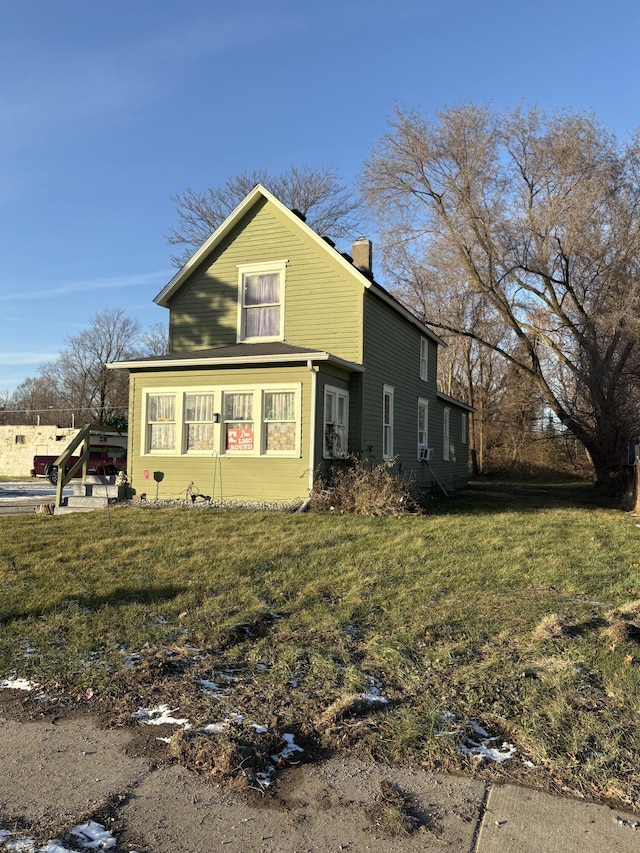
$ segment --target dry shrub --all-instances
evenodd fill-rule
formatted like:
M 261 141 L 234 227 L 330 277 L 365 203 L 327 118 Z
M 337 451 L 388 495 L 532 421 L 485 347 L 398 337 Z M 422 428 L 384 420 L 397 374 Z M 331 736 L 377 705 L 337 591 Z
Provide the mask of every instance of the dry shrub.
M 413 478 L 391 472 L 396 460 L 392 458 L 377 464 L 372 464 L 354 455 L 333 465 L 326 477 L 317 475 L 311 497 L 310 507 L 312 511 L 373 516 L 396 516 L 419 513 L 419 507 L 413 495 Z

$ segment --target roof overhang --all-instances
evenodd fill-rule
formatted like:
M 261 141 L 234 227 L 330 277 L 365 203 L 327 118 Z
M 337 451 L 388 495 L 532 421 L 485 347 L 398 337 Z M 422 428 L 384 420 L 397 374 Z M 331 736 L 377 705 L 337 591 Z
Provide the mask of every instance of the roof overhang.
M 444 402 L 449 403 L 458 407 L 470 413 L 475 411 L 475 408 L 455 398 L 440 392 L 437 392 L 437 397 Z
M 233 356 L 225 356 L 199 355 L 195 352 L 189 355 L 176 357 L 162 357 L 111 363 L 105 365 L 109 369 L 144 370 L 198 368 L 215 368 L 229 366 L 247 366 L 274 364 L 280 365 L 287 364 L 297 364 L 327 362 L 343 368 L 350 372 L 364 372 L 364 366 L 340 358 L 330 353 L 321 351 L 310 351 L 298 353 Z

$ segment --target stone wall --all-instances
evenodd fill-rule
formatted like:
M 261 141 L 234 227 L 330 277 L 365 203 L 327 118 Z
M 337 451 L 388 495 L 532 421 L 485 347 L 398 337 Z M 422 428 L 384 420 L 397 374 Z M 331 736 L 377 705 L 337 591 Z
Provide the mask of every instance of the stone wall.
M 59 428 L 55 426 L 41 426 L 26 425 L 22 426 L 0 426 L 0 476 L 18 477 L 20 478 L 29 477 L 33 464 L 33 456 L 37 454 L 58 456 L 78 433 L 79 429 L 67 428 Z

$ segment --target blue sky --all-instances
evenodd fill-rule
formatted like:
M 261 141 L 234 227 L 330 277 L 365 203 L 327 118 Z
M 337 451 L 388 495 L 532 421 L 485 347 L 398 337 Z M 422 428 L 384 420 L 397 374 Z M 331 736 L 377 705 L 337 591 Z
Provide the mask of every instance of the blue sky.
M 65 338 L 88 326 L 93 315 L 104 308 L 123 308 L 144 326 L 166 321 L 166 312 L 152 301 L 174 273 L 165 236 L 177 220 L 172 194 L 224 184 L 231 175 L 262 168 L 277 174 L 292 165 L 336 168 L 347 185 L 355 184 L 361 166 L 384 131 L 396 103 L 426 113 L 465 102 L 490 103 L 500 109 L 519 105 L 592 110 L 622 138 L 638 125 L 640 4 L 635 0 L 535 0 L 326 0 L 318 4 L 295 0 L 245 0 L 231 5 L 214 0 L 0 0 L 0 393 L 12 390 L 64 347 Z

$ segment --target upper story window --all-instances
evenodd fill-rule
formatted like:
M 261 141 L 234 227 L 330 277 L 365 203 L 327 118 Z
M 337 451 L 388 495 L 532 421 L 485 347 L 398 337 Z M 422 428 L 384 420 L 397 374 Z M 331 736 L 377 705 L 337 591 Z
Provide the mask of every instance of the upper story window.
M 420 343 L 420 379 L 424 381 L 428 381 L 428 348 L 429 344 L 427 338 L 421 338 Z
M 251 264 L 239 266 L 238 341 L 249 341 L 282 340 L 284 336 L 284 285 L 286 260 L 264 264 Z

